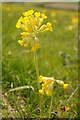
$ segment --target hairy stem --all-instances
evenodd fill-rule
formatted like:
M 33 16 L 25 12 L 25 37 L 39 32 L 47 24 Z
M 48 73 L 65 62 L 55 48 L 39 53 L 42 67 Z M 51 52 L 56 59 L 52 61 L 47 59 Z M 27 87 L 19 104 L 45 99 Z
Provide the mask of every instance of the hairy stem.
M 35 66 L 37 77 L 38 87 L 38 91 L 39 89 L 39 83 L 38 78 L 39 80 L 39 74 L 38 63 L 37 54 L 35 50 L 34 54 L 34 58 Z

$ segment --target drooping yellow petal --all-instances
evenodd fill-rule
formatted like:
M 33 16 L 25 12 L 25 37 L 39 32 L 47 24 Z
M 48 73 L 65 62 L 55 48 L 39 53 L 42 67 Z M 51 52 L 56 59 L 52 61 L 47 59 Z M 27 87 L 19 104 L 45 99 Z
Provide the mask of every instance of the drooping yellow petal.
M 52 96 L 52 91 L 51 90 L 47 90 L 45 91 L 47 96 Z
M 44 76 L 40 75 L 39 78 L 39 83 L 42 83 L 43 82 L 42 77 Z
M 16 27 L 19 28 L 21 27 L 21 23 L 19 22 L 17 22 Z
M 24 47 L 28 47 L 29 42 L 28 44 L 28 42 L 24 44 Z
M 36 49 L 40 48 L 40 44 L 39 43 L 35 43 L 31 49 L 31 53 L 32 52 L 36 51 Z
M 63 88 L 66 89 L 67 89 L 69 85 L 67 84 L 63 84 Z
M 25 31 L 27 31 L 29 33 L 33 32 L 32 31 L 31 27 L 25 27 Z
M 46 26 L 48 30 L 52 31 L 52 24 L 49 22 L 47 22 Z
M 21 34 L 23 39 L 24 37 L 24 40 L 27 36 L 26 32 L 22 32 Z
M 40 12 L 36 12 L 33 14 L 37 17 L 41 16 L 40 15 Z
M 40 88 L 39 93 L 42 95 L 44 95 L 44 91 L 41 89 Z
M 48 86 L 44 83 L 43 85 L 42 83 L 42 89 L 46 89 L 47 87 Z
M 41 14 L 42 19 L 46 19 L 47 17 L 45 14 Z
M 48 79 L 47 82 L 49 84 L 50 84 L 54 81 L 49 79 Z
M 23 45 L 23 41 L 22 40 L 18 40 L 18 42 L 22 47 Z
M 21 16 L 18 20 L 17 24 L 16 25 L 17 28 L 20 28 L 21 26 L 21 22 L 23 21 L 23 17 Z

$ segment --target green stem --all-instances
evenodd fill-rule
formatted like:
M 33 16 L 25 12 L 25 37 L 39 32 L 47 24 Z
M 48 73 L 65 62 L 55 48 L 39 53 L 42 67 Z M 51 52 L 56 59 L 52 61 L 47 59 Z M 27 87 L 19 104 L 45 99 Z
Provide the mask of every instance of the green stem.
M 49 119 L 51 116 L 52 106 L 53 96 L 51 96 L 50 106 L 49 113 Z
M 43 103 L 44 99 L 43 96 L 40 96 L 40 104 L 39 102 L 40 106 L 39 104 L 41 110 L 40 113 L 40 118 L 43 118 L 44 112 L 44 107 L 43 109 L 44 101 Z
M 39 74 L 38 63 L 37 54 L 35 50 L 34 54 L 34 58 L 35 66 L 37 77 L 38 89 L 39 90 L 40 89 L 39 80 Z M 42 98 L 39 94 L 39 106 L 41 111 L 40 112 L 40 117 L 41 119 L 43 114 L 42 113 L 43 109 L 42 104 Z
M 37 77 L 38 87 L 38 91 L 39 89 L 39 83 L 38 78 L 39 80 L 39 74 L 38 63 L 37 54 L 35 50 L 34 54 L 34 58 L 35 66 Z

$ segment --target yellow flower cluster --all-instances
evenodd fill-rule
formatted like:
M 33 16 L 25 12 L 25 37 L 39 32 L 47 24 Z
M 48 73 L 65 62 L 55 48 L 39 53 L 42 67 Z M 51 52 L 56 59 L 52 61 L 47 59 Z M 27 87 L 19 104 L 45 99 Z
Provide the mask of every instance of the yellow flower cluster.
M 16 27 L 21 29 L 22 31 L 21 35 L 22 39 L 20 40 L 18 40 L 18 42 L 21 46 L 25 46 L 26 47 L 31 46 L 31 50 L 33 53 L 36 49 L 40 48 L 39 39 L 38 41 L 37 35 L 38 33 L 46 31 L 52 31 L 52 24 L 49 22 L 48 22 L 45 24 L 43 24 L 44 19 L 47 19 L 47 16 L 45 14 L 38 12 L 34 12 L 34 10 L 29 10 L 25 12 L 24 11 L 23 16 L 21 16 L 18 20 L 17 25 L 16 23 Z
M 39 78 L 39 83 L 42 83 L 42 89 L 39 90 L 39 93 L 43 95 L 44 95 L 45 92 L 47 96 L 52 96 L 52 92 L 54 80 L 54 78 L 48 77 L 44 77 L 40 75 Z
M 53 85 L 54 83 L 55 82 L 63 86 L 64 89 L 67 89 L 68 88 L 68 84 L 66 84 L 61 80 L 56 80 L 52 77 L 45 77 L 41 75 L 39 77 L 39 83 L 42 83 L 42 89 L 39 90 L 39 93 L 43 95 L 46 94 L 48 96 L 52 96 Z

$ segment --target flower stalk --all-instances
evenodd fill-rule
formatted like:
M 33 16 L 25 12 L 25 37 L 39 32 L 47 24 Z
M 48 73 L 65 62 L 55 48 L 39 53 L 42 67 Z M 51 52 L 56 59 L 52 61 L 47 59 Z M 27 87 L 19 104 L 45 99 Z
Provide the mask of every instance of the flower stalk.
M 39 79 L 38 81 L 39 77 L 39 73 L 38 64 L 37 52 L 35 50 L 34 55 L 34 60 L 35 66 L 37 77 L 38 88 L 39 90 Z
M 53 96 L 51 96 L 50 106 L 49 113 L 49 118 L 51 118 L 51 116 L 52 106 Z

